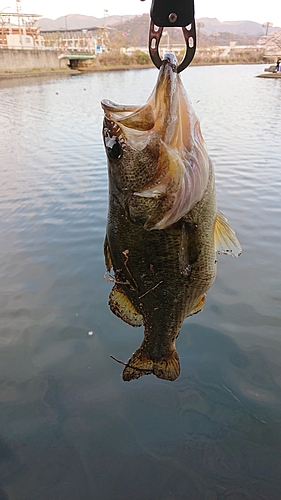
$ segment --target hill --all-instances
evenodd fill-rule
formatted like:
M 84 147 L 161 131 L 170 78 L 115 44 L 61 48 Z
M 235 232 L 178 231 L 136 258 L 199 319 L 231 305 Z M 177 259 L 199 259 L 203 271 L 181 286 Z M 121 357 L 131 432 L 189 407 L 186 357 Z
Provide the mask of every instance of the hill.
M 206 35 L 211 35 L 215 33 L 231 33 L 237 35 L 242 35 L 246 36 L 250 35 L 261 36 L 265 33 L 265 28 L 263 28 L 261 24 L 251 21 L 231 21 L 221 22 L 216 18 L 201 18 L 196 21 L 204 24 L 202 30 Z M 268 34 L 279 28 L 276 27 L 268 27 Z
M 46 31 L 54 31 L 64 29 L 72 30 L 87 29 L 98 26 L 104 26 L 104 22 L 106 21 L 106 26 L 112 26 L 118 24 L 122 20 L 126 21 L 136 17 L 132 15 L 116 16 L 109 16 L 105 18 L 99 18 L 92 16 L 88 16 L 76 14 L 68 14 L 70 15 L 60 17 L 54 20 L 47 18 L 43 18 L 39 19 L 38 24 L 41 30 Z
M 104 26 L 104 22 L 106 22 L 106 26 L 118 26 L 123 25 L 128 30 L 128 21 L 131 28 L 136 28 L 140 25 L 144 26 L 145 21 L 149 25 L 149 15 L 145 14 L 141 16 L 126 15 L 122 16 L 115 15 L 104 18 L 99 18 L 92 16 L 88 16 L 76 14 L 68 14 L 68 15 L 60 17 L 54 20 L 46 18 L 39 19 L 39 27 L 45 31 L 53 31 L 67 28 L 68 29 L 78 29 L 89 28 L 95 26 Z M 265 28 L 263 28 L 261 24 L 251 21 L 231 21 L 221 22 L 216 18 L 201 18 L 196 20 L 197 21 L 205 25 L 201 29 L 202 32 L 209 36 L 215 33 L 231 33 L 237 35 L 249 36 L 250 35 L 259 36 L 259 37 L 265 34 Z M 268 32 L 269 34 L 279 28 L 277 27 L 269 27 Z
M 265 32 L 265 28 L 260 24 L 250 21 L 221 22 L 217 19 L 203 18 L 197 19 L 197 25 L 200 23 L 200 33 L 197 27 L 197 45 L 229 45 L 230 42 L 236 42 L 237 45 L 255 45 L 260 38 Z M 145 46 L 147 45 L 149 26 L 149 14 L 143 14 L 142 16 L 138 16 L 118 24 L 114 25 L 116 32 L 126 32 L 127 35 L 126 40 L 126 45 L 134 45 Z M 170 43 L 183 43 L 183 36 L 180 28 L 171 28 L 167 30 Z M 279 28 L 271 28 L 270 31 L 271 33 Z M 114 37 L 114 31 L 112 31 L 110 37 Z M 166 38 L 165 42 L 169 41 Z
M 123 16 L 109 16 L 105 18 L 99 18 L 92 16 L 87 16 L 76 14 L 69 15 L 60 17 L 55 20 L 44 18 L 39 19 L 39 25 L 42 31 L 54 31 L 68 29 L 87 29 L 98 26 L 103 27 L 105 23 L 109 27 L 113 28 L 109 33 L 110 42 L 112 46 L 147 46 L 150 19 L 148 14 L 144 14 L 140 16 L 125 15 Z M 200 28 L 197 27 L 197 46 L 216 45 L 222 46 L 229 45 L 230 42 L 236 42 L 237 45 L 255 45 L 258 41 L 265 33 L 265 29 L 261 24 L 250 21 L 237 21 L 221 22 L 216 18 L 201 18 L 196 20 L 198 25 L 200 22 Z M 180 28 L 171 28 L 167 30 L 169 37 L 162 41 L 166 43 L 183 43 L 183 36 Z M 280 29 L 276 27 L 269 27 L 268 34 Z

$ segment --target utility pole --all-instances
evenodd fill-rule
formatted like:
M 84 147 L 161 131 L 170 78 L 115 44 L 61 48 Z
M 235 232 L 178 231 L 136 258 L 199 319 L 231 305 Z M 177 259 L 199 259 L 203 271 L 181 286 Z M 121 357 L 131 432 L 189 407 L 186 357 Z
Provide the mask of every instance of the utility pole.
M 66 45 L 68 49 L 68 32 L 67 19 L 67 15 L 65 15 L 65 29 L 66 31 L 65 33 Z
M 102 44 L 102 52 L 104 51 L 105 45 L 108 41 L 108 39 L 106 27 L 106 18 L 108 15 L 108 10 L 106 9 L 104 9 L 104 23 L 103 27 Z
M 21 0 L 16 0 L 16 7 L 18 18 L 19 36 L 20 43 L 21 49 L 23 48 L 22 41 L 22 36 L 21 19 L 21 6 L 20 4 Z
M 0 12 L 1 19 L 2 33 L 1 44 L 1 48 L 4 48 L 4 26 L 6 21 L 5 19 L 5 15 L 3 15 L 1 14 L 5 11 L 4 10 L 11 8 L 9 7 L 4 7 Z
M 269 35 L 268 34 L 268 30 L 270 26 L 271 28 L 273 25 L 274 24 L 270 22 L 266 22 L 261 26 L 266 28 L 266 31 L 265 36 Z

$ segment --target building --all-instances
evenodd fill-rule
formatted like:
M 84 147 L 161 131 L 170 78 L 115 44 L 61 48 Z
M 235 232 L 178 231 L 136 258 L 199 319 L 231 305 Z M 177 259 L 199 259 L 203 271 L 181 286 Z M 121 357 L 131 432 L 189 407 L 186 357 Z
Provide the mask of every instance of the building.
M 40 32 L 38 25 L 38 20 L 39 16 L 35 14 L 9 13 L 0 12 L 0 49 L 31 49 L 31 50 L 44 48 L 44 39 Z
M 66 50 L 72 52 L 81 52 L 92 53 L 94 54 L 99 53 L 100 47 L 100 31 L 104 31 L 99 27 L 90 27 L 92 28 L 78 29 L 69 29 L 61 28 L 57 30 L 41 30 L 41 33 L 44 38 L 44 44 L 46 48 L 51 48 L 59 50 Z

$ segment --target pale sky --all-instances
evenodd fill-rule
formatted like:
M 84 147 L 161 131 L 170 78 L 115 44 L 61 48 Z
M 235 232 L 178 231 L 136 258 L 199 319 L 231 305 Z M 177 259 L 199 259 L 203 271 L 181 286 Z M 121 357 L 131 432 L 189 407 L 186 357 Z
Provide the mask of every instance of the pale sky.
M 139 1 L 141 0 L 51 0 L 21 0 L 21 4 L 22 12 L 39 14 L 43 16 L 53 19 L 70 14 L 76 14 L 91 15 L 97 17 L 103 17 L 104 9 L 108 10 L 108 15 L 122 15 L 126 14 L 139 15 L 150 12 L 151 0 Z M 197 19 L 203 17 L 216 17 L 221 21 L 244 20 L 248 20 L 257 22 L 261 24 L 268 21 L 272 22 L 276 26 L 281 27 L 281 4 L 280 0 L 266 0 L 262 1 L 252 0 L 238 0 L 234 1 L 226 0 L 194 0 L 195 8 L 195 15 Z M 16 0 L 0 0 L 0 11 L 5 9 L 5 12 L 16 12 Z

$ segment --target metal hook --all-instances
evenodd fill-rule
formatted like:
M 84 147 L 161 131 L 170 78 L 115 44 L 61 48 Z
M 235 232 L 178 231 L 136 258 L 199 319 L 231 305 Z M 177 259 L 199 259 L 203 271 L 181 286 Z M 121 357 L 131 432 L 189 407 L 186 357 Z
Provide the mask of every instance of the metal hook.
M 191 62 L 195 54 L 196 48 L 196 35 L 195 22 L 194 20 L 186 27 L 182 27 L 182 30 L 184 37 L 186 45 L 186 52 L 184 57 L 180 63 L 177 68 L 177 73 L 179 73 L 185 69 Z M 149 36 L 149 51 L 151 59 L 155 66 L 159 69 L 162 63 L 159 53 L 159 45 L 163 30 L 163 27 L 156 26 L 151 19 L 150 25 Z
M 149 51 L 153 64 L 159 69 L 162 63 L 159 53 L 159 47 L 160 41 L 164 27 L 181 27 L 185 41 L 186 47 L 186 52 L 176 71 L 179 73 L 187 67 L 191 62 L 195 54 L 196 48 L 196 32 L 194 6 L 194 0 L 152 0 L 152 3 L 150 13 L 149 46 Z
M 186 45 L 186 52 L 184 57 L 180 63 L 177 68 L 177 72 L 179 73 L 185 69 L 191 62 L 195 54 L 196 48 L 196 34 L 195 21 L 194 19 L 190 25 L 186 27 L 182 27 L 182 31 L 185 39 Z
M 151 59 L 155 66 L 159 69 L 162 63 L 162 61 L 159 55 L 159 45 L 163 30 L 163 27 L 159 27 L 154 24 L 152 20 L 151 20 L 150 24 L 149 35 L 149 51 Z

